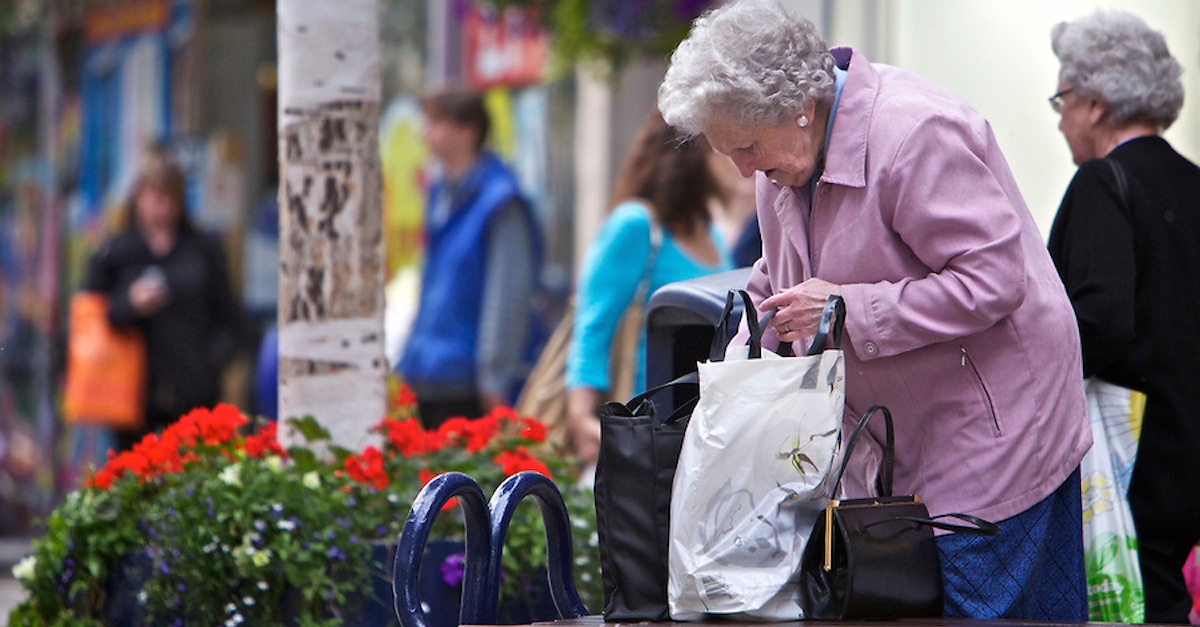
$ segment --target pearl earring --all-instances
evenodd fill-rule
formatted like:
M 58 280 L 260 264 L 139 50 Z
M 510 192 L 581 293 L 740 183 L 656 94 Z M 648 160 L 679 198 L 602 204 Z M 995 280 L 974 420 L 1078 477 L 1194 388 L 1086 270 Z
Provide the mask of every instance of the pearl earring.
M 806 115 L 802 115 L 797 118 L 797 125 L 801 128 L 805 128 L 809 125 L 809 120 Z

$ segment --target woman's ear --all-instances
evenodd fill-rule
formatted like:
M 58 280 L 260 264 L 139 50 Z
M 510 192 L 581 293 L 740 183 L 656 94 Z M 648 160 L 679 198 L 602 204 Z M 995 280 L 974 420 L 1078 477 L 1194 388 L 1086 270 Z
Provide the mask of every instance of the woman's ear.
M 1099 125 L 1106 120 L 1109 110 L 1108 105 L 1102 101 L 1094 99 L 1090 101 L 1088 111 L 1088 120 L 1090 124 L 1094 126 Z

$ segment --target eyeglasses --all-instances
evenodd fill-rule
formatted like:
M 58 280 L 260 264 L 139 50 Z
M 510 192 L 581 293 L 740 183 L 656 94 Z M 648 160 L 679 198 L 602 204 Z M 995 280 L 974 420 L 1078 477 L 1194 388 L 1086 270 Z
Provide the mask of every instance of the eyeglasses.
M 1055 94 L 1048 99 L 1050 105 L 1055 113 L 1061 113 L 1061 110 L 1064 103 L 1064 96 L 1073 92 L 1073 88 L 1068 88 Z

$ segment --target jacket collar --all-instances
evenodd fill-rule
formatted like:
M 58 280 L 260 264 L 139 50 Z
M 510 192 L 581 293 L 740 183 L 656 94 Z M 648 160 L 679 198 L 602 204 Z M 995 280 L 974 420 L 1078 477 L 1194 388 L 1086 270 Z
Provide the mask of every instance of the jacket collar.
M 879 74 L 865 56 L 848 47 L 838 47 L 830 51 L 838 66 L 848 70 L 845 86 L 838 107 L 825 158 L 825 167 L 821 177 L 822 182 L 858 188 L 866 187 L 867 138 L 879 86 Z

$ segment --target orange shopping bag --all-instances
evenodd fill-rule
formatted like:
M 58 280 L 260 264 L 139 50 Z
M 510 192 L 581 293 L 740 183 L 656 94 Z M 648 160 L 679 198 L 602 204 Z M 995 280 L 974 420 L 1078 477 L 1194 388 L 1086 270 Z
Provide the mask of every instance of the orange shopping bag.
M 73 296 L 70 304 L 67 369 L 63 411 L 67 421 L 102 424 L 125 430 L 141 427 L 144 420 L 144 390 L 146 378 L 146 360 L 143 337 L 135 330 L 114 330 L 107 320 L 107 297 L 101 293 L 81 292 Z

